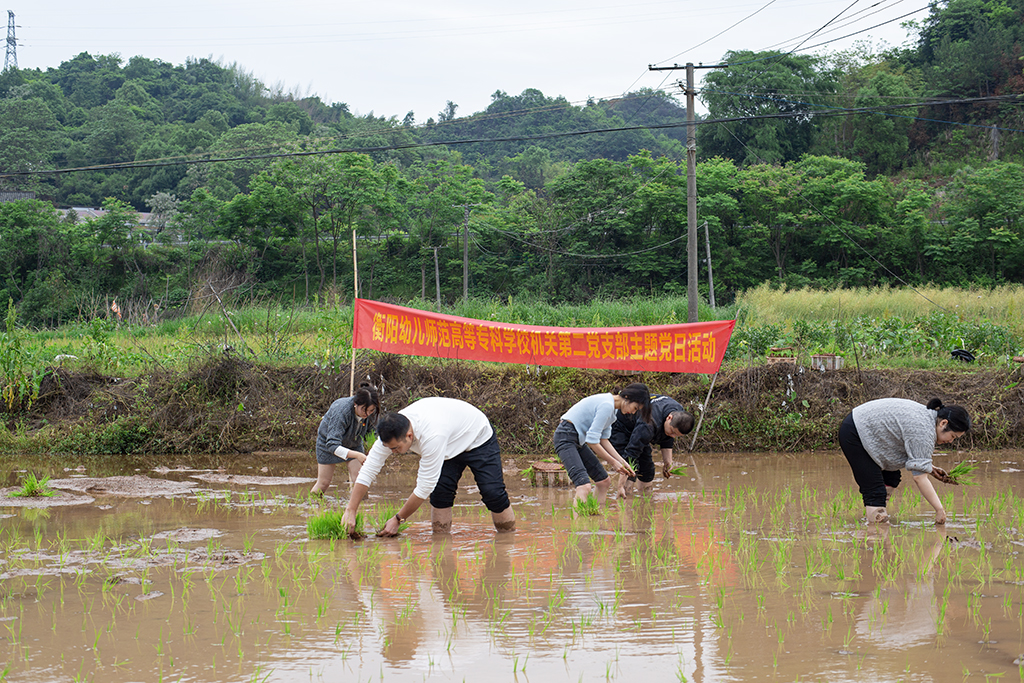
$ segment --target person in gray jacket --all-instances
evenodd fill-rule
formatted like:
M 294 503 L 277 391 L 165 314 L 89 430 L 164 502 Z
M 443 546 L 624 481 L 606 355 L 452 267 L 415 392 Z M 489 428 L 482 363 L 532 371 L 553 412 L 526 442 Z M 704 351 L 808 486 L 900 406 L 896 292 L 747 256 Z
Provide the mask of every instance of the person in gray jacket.
M 844 420 L 839 431 L 839 443 L 850 465 L 863 498 L 868 524 L 887 521 L 886 501 L 900 483 L 900 469 L 904 467 L 912 474 L 922 495 L 935 510 L 935 524 L 945 524 L 946 514 L 929 476 L 945 483 L 952 483 L 947 473 L 931 463 L 935 445 L 950 443 L 971 429 L 971 418 L 962 406 L 944 406 L 940 399 L 933 398 L 926 406 L 910 399 L 886 398 L 870 401 L 856 407 Z
M 314 495 L 321 495 L 331 485 L 336 465 L 343 462 L 347 463 L 350 479 L 354 482 L 366 457 L 364 442 L 367 431 L 375 425 L 380 411 L 380 401 L 377 389 L 364 382 L 353 396 L 336 399 L 322 418 L 318 430 L 316 445 L 316 456 L 318 465 L 317 480 L 310 493 Z

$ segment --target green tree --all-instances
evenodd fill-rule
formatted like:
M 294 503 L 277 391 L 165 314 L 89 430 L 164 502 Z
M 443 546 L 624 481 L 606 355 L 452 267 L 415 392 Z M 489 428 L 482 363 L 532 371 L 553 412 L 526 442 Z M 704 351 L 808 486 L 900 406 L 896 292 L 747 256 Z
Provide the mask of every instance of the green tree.
M 703 159 L 718 156 L 732 159 L 743 165 L 763 163 L 781 163 L 797 159 L 811 148 L 816 124 L 813 114 L 816 106 L 825 104 L 836 88 L 830 74 L 818 72 L 818 58 L 810 56 L 770 52 L 730 51 L 723 59 L 730 67 L 710 71 L 704 78 L 701 95 L 707 105 L 710 119 L 740 119 L 712 126 L 701 126 L 698 130 L 698 148 Z
M 965 263 L 985 264 L 981 272 L 996 281 L 1017 280 L 1024 271 L 1024 265 L 1021 261 L 1021 246 L 1024 229 L 1024 167 L 1017 163 L 996 162 L 980 168 L 967 167 L 957 172 L 947 188 L 946 210 L 955 229 L 954 237 L 960 241 L 960 246 L 974 248 L 963 252 Z M 968 258 L 973 250 L 976 260 Z
M 7 99 L 0 100 L 0 169 L 6 172 L 27 172 L 45 169 L 51 167 L 51 152 L 57 139 L 58 127 L 57 119 L 41 99 Z M 8 176 L 0 179 L 0 188 L 40 190 L 42 186 L 37 176 Z
M 72 59 L 62 63 L 57 69 L 49 69 L 47 73 L 51 80 L 60 86 L 64 94 L 73 104 L 88 109 L 92 109 L 104 105 L 114 98 L 116 92 L 126 79 L 120 69 L 121 59 L 118 55 L 110 55 L 94 57 L 87 52 L 83 52 Z
M 864 162 L 869 172 L 876 174 L 890 173 L 902 167 L 909 147 L 909 133 L 913 120 L 909 111 L 898 110 L 885 113 L 867 113 L 855 115 L 853 122 L 853 134 L 852 157 Z M 854 104 L 857 109 L 868 109 L 912 101 L 914 93 L 903 76 L 880 70 L 858 93 Z

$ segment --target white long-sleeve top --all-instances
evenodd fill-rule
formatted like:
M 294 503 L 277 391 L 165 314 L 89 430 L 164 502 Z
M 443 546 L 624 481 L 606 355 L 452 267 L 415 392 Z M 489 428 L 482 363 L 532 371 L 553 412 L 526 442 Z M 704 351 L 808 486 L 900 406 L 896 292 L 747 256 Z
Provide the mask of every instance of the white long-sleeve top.
M 487 417 L 479 409 L 461 400 L 441 397 L 422 398 L 398 412 L 410 420 L 414 438 L 410 451 L 420 457 L 416 488 L 412 493 L 422 499 L 428 499 L 438 481 L 443 462 L 481 445 L 491 438 L 493 429 Z M 357 478 L 357 483 L 370 487 L 392 451 L 378 438 L 370 450 Z

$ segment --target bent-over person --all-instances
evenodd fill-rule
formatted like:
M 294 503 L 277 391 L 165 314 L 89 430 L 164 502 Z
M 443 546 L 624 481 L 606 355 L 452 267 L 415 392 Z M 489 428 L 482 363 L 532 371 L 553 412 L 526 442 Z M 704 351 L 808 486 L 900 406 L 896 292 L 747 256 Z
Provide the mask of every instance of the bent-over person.
M 922 496 L 934 508 L 936 525 L 946 524 L 947 515 L 929 476 L 943 483 L 954 483 L 946 471 L 932 463 L 934 446 L 950 443 L 970 430 L 971 418 L 963 407 L 955 405 L 945 406 L 939 398 L 933 398 L 925 406 L 913 400 L 898 398 L 883 398 L 866 402 L 854 408 L 841 424 L 839 431 L 839 442 L 862 496 L 868 524 L 889 521 L 886 506 L 888 498 L 895 492 L 901 481 L 900 469 L 905 468 L 910 472 Z
M 380 411 L 380 401 L 378 391 L 367 383 L 363 383 L 353 396 L 336 399 L 322 418 L 318 428 L 316 444 L 317 480 L 310 493 L 321 497 L 331 484 L 337 463 L 346 463 L 350 480 L 354 483 L 358 475 L 361 464 L 365 459 L 363 441 L 368 430 L 372 429 Z
M 611 429 L 610 443 L 636 471 L 639 491 L 643 492 L 653 487 L 656 469 L 653 459 L 652 444 L 660 446 L 662 465 L 662 476 L 670 479 L 673 466 L 673 454 L 675 439 L 690 432 L 694 425 L 694 418 L 680 403 L 671 397 L 663 395 L 652 395 L 650 404 L 651 423 L 636 419 L 636 415 L 618 411 Z M 630 493 L 634 479 L 619 473 L 617 485 L 618 495 L 624 497 Z
M 479 409 L 461 400 L 441 397 L 422 398 L 401 410 L 383 415 L 377 423 L 377 438 L 362 466 L 343 517 L 343 522 L 350 533 L 354 528 L 358 508 L 389 455 L 413 453 L 420 457 L 416 486 L 395 516 L 377 533 L 384 536 L 397 535 L 400 524 L 414 514 L 425 501 L 429 500 L 432 507 L 431 518 L 434 533 L 449 533 L 451 528 L 453 506 L 460 478 L 467 467 L 472 471 L 483 502 L 491 513 L 495 529 L 499 532 L 514 531 L 515 519 L 503 479 L 500 451 L 495 431 L 488 419 Z

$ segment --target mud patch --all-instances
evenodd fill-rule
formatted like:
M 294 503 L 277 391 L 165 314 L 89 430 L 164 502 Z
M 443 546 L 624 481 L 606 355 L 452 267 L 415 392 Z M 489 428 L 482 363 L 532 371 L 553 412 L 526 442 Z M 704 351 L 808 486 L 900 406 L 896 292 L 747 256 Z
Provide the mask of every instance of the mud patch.
M 95 495 L 111 495 L 129 497 L 138 497 L 169 496 L 185 494 L 191 491 L 196 485 L 191 482 L 178 482 L 152 478 L 142 475 L 116 476 L 101 478 L 75 478 L 52 480 L 48 484 L 53 488 L 62 489 Z
M 64 491 L 54 491 L 53 496 L 17 496 L 11 495 L 21 490 L 18 486 L 0 490 L 0 505 L 10 507 L 33 508 L 45 508 L 76 505 L 81 505 L 93 503 L 95 499 L 87 495 L 78 495 Z M 47 482 L 51 487 L 56 488 L 54 481 Z M 0 515 L 0 518 L 9 517 L 13 515 Z
M 239 475 L 216 473 L 195 475 L 191 477 L 209 483 L 243 485 L 282 486 L 303 484 L 316 482 L 315 478 L 295 477 L 286 477 Z
M 153 591 L 146 593 L 142 594 L 135 597 L 135 601 L 146 601 L 161 597 L 165 594 L 159 591 Z
M 152 539 L 171 540 L 179 543 L 198 542 L 204 542 L 212 538 L 223 536 L 223 532 L 219 530 L 210 528 L 181 528 L 176 530 L 161 532 L 153 535 Z

